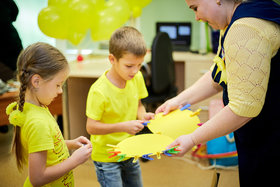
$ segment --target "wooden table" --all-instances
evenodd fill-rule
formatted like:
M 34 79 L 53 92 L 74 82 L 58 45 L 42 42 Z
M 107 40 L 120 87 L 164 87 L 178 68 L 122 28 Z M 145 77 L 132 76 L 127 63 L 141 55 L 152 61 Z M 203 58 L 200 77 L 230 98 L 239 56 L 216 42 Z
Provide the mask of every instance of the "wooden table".
M 6 107 L 11 103 L 17 100 L 18 94 L 18 92 L 8 92 L 1 95 L 0 96 L 0 126 L 9 124 L 8 117 L 6 114 Z M 48 106 L 50 111 L 53 115 L 62 115 L 62 95 L 60 95 Z

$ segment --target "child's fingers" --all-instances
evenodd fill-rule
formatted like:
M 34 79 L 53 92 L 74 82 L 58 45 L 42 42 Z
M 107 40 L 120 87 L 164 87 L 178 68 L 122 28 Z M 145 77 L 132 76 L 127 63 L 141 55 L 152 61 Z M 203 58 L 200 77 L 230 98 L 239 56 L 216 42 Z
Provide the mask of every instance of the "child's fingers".
M 85 137 L 85 140 L 86 144 L 91 144 L 91 141 Z
M 140 131 L 139 129 L 140 132 L 144 127 L 144 125 L 142 123 L 141 126 L 139 126 Z
M 90 145 L 87 150 L 88 150 L 88 154 L 90 155 L 92 151 L 92 147 Z
M 92 151 L 92 147 L 91 144 L 87 144 L 82 147 L 80 148 L 85 150 L 82 152 L 86 153 L 87 157 L 89 157 L 90 156 Z
M 84 146 L 88 149 L 92 149 L 92 144 L 90 143 L 88 144 L 87 144 Z
M 80 147 L 84 145 L 83 143 L 79 142 L 77 142 L 77 145 Z
M 79 136 L 81 137 L 79 139 L 81 143 L 85 144 L 89 144 L 90 143 L 90 139 L 89 141 L 86 137 L 83 136 Z
M 155 114 L 153 113 L 148 113 L 148 120 L 154 119 Z

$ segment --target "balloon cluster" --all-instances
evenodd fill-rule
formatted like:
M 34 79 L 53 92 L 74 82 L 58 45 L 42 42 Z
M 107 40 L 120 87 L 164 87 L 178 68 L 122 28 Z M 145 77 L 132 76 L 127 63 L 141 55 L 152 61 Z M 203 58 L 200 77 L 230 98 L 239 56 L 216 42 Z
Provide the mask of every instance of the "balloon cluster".
M 48 0 L 48 6 L 40 11 L 38 18 L 38 24 L 41 31 L 48 36 L 59 39 L 68 39 L 73 45 L 78 45 L 85 36 L 88 30 L 91 29 L 91 38 L 97 41 L 104 40 L 108 40 L 113 31 L 127 22 L 130 17 L 138 18 L 141 14 L 143 6 L 144 7 L 152 1 L 150 0 Z

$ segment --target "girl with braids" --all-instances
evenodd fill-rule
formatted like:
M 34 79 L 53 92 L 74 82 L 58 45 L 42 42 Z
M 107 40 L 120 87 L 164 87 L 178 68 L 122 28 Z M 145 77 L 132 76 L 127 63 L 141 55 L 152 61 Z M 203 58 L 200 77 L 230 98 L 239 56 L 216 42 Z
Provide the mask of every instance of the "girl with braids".
M 62 93 L 62 86 L 69 74 L 69 66 L 64 56 L 57 49 L 46 43 L 36 43 L 31 45 L 21 52 L 18 58 L 17 66 L 18 78 L 20 84 L 19 101 L 12 103 L 8 106 L 6 111 L 9 116 L 10 123 L 16 127 L 15 134 L 14 145 L 17 161 L 18 168 L 21 169 L 24 163 L 28 165 L 29 175 L 24 184 L 25 187 L 34 186 L 53 186 L 57 187 L 68 186 L 74 186 L 73 175 L 72 169 L 85 162 L 91 156 L 92 144 L 87 138 L 81 136 L 73 140 L 64 140 L 60 130 L 55 120 L 49 111 L 47 107 L 57 95 Z M 77 149 L 70 157 L 68 149 Z
M 218 51 L 211 70 L 204 75 L 193 85 L 175 97 L 167 101 L 156 110 L 156 113 L 161 112 L 167 113 L 187 103 L 193 104 L 203 100 L 223 90 L 223 100 L 225 107 L 203 125 L 191 134 L 182 136 L 173 142 L 170 147 L 177 145 L 182 151 L 178 154 L 173 156 L 182 156 L 193 147 L 193 146 L 227 134 L 234 131 L 235 140 L 238 154 L 240 186 L 245 187 L 258 186 L 273 186 L 279 184 L 279 172 L 274 171 L 280 168 L 279 158 L 280 152 L 279 146 L 280 140 L 279 111 L 275 107 L 280 105 L 279 87 L 280 83 L 280 5 L 271 0 L 186 0 L 187 5 L 195 12 L 196 19 L 207 22 L 212 28 L 220 30 L 220 39 Z

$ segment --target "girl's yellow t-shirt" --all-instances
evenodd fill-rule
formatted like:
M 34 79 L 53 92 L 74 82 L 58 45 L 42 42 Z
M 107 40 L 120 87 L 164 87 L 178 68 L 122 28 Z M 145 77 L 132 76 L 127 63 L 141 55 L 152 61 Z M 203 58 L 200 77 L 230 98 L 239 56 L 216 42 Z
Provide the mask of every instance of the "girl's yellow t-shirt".
M 148 94 L 142 74 L 140 71 L 137 73 L 133 79 L 127 81 L 125 88 L 121 89 L 112 84 L 107 78 L 106 76 L 107 70 L 91 87 L 88 94 L 86 110 L 86 116 L 94 120 L 98 120 L 103 123 L 107 124 L 111 124 L 128 121 L 135 120 L 137 119 L 137 115 L 139 100 L 148 96 Z M 111 155 L 109 154 L 110 148 L 106 144 L 116 145 L 121 141 L 133 135 L 131 135 L 125 132 L 117 132 L 104 135 L 92 135 L 90 137 L 93 147 L 91 158 L 95 161 L 104 162 L 115 162 L 119 159 L 115 157 L 111 158 L 107 158 Z
M 68 149 L 58 125 L 56 121 L 52 115 L 47 108 L 37 106 L 29 103 L 25 103 L 23 112 L 25 115 L 25 122 L 21 128 L 21 139 L 24 150 L 24 159 L 28 162 L 28 154 L 41 151 L 47 151 L 47 158 L 46 167 L 50 166 L 55 165 L 64 161 L 69 157 L 69 153 Z M 61 187 L 68 186 L 66 187 L 74 186 L 74 180 L 72 170 L 57 180 L 50 183 L 44 186 L 53 187 Z M 28 176 L 24 184 L 24 187 L 28 187 L 32 186 L 29 180 Z

